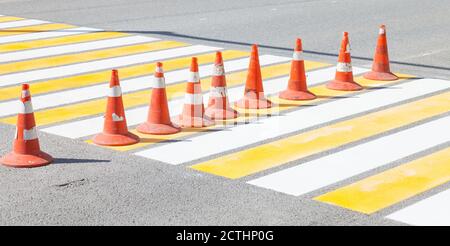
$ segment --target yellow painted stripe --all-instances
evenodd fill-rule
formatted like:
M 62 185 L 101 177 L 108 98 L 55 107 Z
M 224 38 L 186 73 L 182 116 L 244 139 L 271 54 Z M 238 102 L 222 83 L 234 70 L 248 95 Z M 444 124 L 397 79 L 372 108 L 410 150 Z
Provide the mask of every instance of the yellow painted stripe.
M 101 98 L 90 101 L 67 105 L 55 108 L 35 112 L 36 121 L 39 121 L 39 125 L 45 125 L 64 121 L 103 113 L 106 102 L 104 98 Z M 148 104 L 150 89 L 129 93 L 123 95 L 124 106 L 127 108 Z M 168 99 L 182 95 L 184 95 L 185 86 L 184 82 L 167 86 L 166 90 Z M 0 122 L 11 124 L 15 124 L 16 120 L 15 116 L 0 119 Z M 231 85 L 235 83 L 244 83 L 241 75 L 241 79 L 228 82 Z M 210 79 L 203 82 L 204 88 L 209 88 Z M 215 61 L 210 56 L 211 60 L 206 61 L 209 62 Z M 102 80 L 109 79 L 109 75 Z M 273 72 L 277 75 L 277 70 Z M 155 70 L 147 70 L 151 72 Z M 122 74 L 120 70 L 118 74 Z M 203 62 L 200 59 L 199 62 Z M 189 63 L 185 63 L 187 66 Z M 237 74 L 244 73 L 241 72 Z
M 24 18 L 9 16 L 4 16 L 0 17 L 0 22 L 7 22 L 14 21 L 23 20 Z
M 83 74 L 69 77 L 55 79 L 34 83 L 31 88 L 33 96 L 39 95 L 40 94 L 81 87 L 85 86 L 89 86 L 105 82 L 107 82 L 110 76 L 110 70 L 104 70 L 99 72 Z M 137 77 L 152 74 L 155 69 L 154 63 L 149 63 L 147 64 L 143 64 L 121 68 L 120 69 L 120 77 L 122 80 L 133 77 Z M 183 57 L 181 58 L 177 58 L 164 61 L 164 70 L 167 72 L 178 69 L 185 68 L 190 65 L 191 57 Z M 18 94 L 16 93 L 20 92 L 20 85 L 16 85 L 14 86 L 0 88 L 0 100 L 7 100 L 16 99 Z M 229 60 L 248 56 L 248 52 L 233 50 L 227 50 L 222 52 L 224 60 Z M 215 53 L 208 53 L 197 56 L 200 65 L 213 62 L 215 58 Z
M 233 179 L 239 178 L 248 175 L 281 165 L 290 161 L 295 160 L 360 139 L 405 124 L 409 121 L 415 121 L 422 117 L 429 116 L 430 112 L 420 113 L 421 107 L 408 109 L 402 106 L 401 110 L 397 109 L 392 109 L 378 113 L 356 118 L 290 137 L 275 141 L 252 148 L 226 155 L 219 158 L 207 161 L 191 166 L 193 169 Z M 318 101 L 326 100 L 333 97 L 344 96 L 353 92 L 337 91 L 329 90 L 323 85 L 309 89 L 318 96 L 318 99 L 307 102 L 300 102 L 281 100 L 276 97 L 272 98 L 275 102 L 281 103 L 281 110 L 285 110 L 296 106 L 315 105 Z M 399 81 L 384 82 L 368 80 L 358 76 L 355 80 L 366 87 L 391 84 Z M 403 118 L 402 110 L 409 110 L 418 111 L 418 114 L 405 114 Z
M 370 214 L 438 186 L 450 181 L 450 147 L 432 154 L 415 160 L 362 180 L 315 198 L 316 200 L 336 205 L 363 213 Z
M 8 43 L 0 45 L 0 52 L 9 52 L 20 51 L 28 49 L 33 49 L 54 46 L 64 45 L 76 43 L 92 41 L 105 39 L 112 38 L 116 38 L 120 37 L 129 36 L 129 34 L 116 32 L 94 32 L 92 33 L 87 33 L 61 37 L 34 40 L 22 42 Z
M 7 36 L 23 34 L 50 31 L 55 31 L 63 29 L 72 28 L 76 27 L 74 26 L 66 24 L 52 23 L 50 24 L 45 24 L 32 26 L 16 28 L 9 28 L 0 30 L 0 36 Z
M 175 41 L 160 41 L 158 42 L 153 42 L 135 45 L 126 46 L 90 51 L 74 54 L 62 55 L 36 59 L 4 64 L 0 64 L 0 74 L 3 74 L 50 67 L 56 66 L 60 66 L 75 63 L 87 62 L 89 61 L 122 56 L 158 50 L 160 50 L 178 47 L 186 46 L 189 44 Z
M 170 135 L 158 135 L 144 134 L 140 133 L 135 130 L 130 130 L 140 137 L 141 141 L 137 144 L 126 146 L 106 147 L 120 151 L 128 151 L 140 148 L 165 141 L 170 140 L 175 140 L 185 138 L 201 132 L 204 132 L 221 126 L 221 124 L 217 124 L 211 127 L 201 128 L 184 129 L 181 132 Z M 261 68 L 262 76 L 264 80 L 289 74 L 290 67 L 290 63 L 283 64 L 275 65 Z M 262 110 L 255 112 L 245 112 L 241 109 L 237 109 L 242 114 L 238 118 L 224 121 L 221 122 L 226 125 L 233 125 L 240 122 L 244 122 L 258 115 L 266 115 L 270 113 L 274 113 L 276 109 L 272 109 L 266 110 Z M 240 83 L 244 82 L 247 75 L 247 71 L 227 75 L 227 86 L 237 85 Z M 305 61 L 305 69 L 308 70 L 329 66 L 329 64 L 309 61 Z M 210 79 L 202 80 L 202 89 L 205 90 L 209 89 Z M 284 104 L 279 107 L 289 107 Z M 85 142 L 92 143 L 89 140 Z

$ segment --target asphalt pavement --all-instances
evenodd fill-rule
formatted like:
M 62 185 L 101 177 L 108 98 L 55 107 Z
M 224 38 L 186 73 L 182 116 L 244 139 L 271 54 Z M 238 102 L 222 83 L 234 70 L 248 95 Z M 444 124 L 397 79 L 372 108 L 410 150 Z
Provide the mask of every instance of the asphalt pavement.
M 231 1 L 209 0 L 175 1 L 171 0 L 159 1 L 102 0 L 95 1 L 8 0 L 0 2 L 0 14 L 45 20 L 163 38 L 197 44 L 203 44 L 245 50 L 254 42 L 260 45 L 260 54 L 291 56 L 294 39 L 301 36 L 306 59 L 332 63 L 336 62 L 339 44 L 343 30 L 350 33 L 352 58 L 355 66 L 370 67 L 379 25 L 386 24 L 388 35 L 392 70 L 430 78 L 450 79 L 449 14 L 450 2 L 444 1 L 389 0 L 377 0 L 271 1 L 265 0 Z M 40 137 L 42 148 L 56 156 L 55 164 L 45 167 L 33 169 L 15 169 L 0 167 L 0 224 L 5 225 L 291 225 L 401 225 L 383 217 L 398 208 L 412 203 L 422 197 L 416 197 L 369 216 L 310 199 L 320 192 L 298 197 L 291 196 L 249 185 L 241 180 L 232 180 L 119 152 L 112 151 L 41 132 Z M 10 136 L 14 135 L 14 126 L 0 124 L 0 151 L 5 154 L 11 147 Z M 433 195 L 450 187 L 447 183 L 432 191 Z

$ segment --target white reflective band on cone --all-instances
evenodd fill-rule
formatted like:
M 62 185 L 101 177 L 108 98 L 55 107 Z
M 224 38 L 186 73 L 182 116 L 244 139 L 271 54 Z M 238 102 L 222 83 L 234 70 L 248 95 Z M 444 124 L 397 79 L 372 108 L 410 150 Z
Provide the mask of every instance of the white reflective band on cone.
M 226 87 L 211 87 L 210 92 L 210 97 L 216 97 L 214 98 L 221 97 L 225 97 L 227 96 L 227 92 Z
M 117 114 L 113 113 L 112 114 L 112 119 L 114 122 L 123 121 L 124 119 L 124 117 L 122 116 L 118 116 Z
M 303 56 L 303 52 L 301 51 L 294 51 L 293 56 L 293 60 L 298 61 L 304 60 Z
M 21 97 L 24 98 L 30 96 L 30 94 L 29 90 L 22 90 Z
M 19 109 L 18 113 L 21 114 L 26 114 L 33 113 L 33 109 L 32 104 L 30 100 L 24 102 L 20 101 L 19 105 Z
M 33 140 L 38 138 L 37 135 L 36 128 L 34 127 L 28 130 L 24 129 L 23 132 L 23 139 L 26 140 Z M 17 138 L 17 128 L 16 130 L 16 140 Z
M 351 44 L 347 43 L 346 48 L 346 53 L 350 53 L 350 45 Z
M 381 28 L 379 30 L 379 34 L 385 34 L 385 29 Z
M 212 76 L 223 76 L 225 74 L 224 70 L 224 66 L 222 65 L 214 65 L 213 69 Z
M 108 97 L 120 97 L 122 94 L 121 87 L 119 86 L 115 86 L 111 87 L 108 93 Z
M 199 74 L 198 72 L 190 72 L 190 74 L 188 82 L 198 82 L 200 81 Z
M 165 78 L 163 77 L 154 77 L 153 80 L 153 88 L 165 88 Z
M 343 63 L 339 62 L 338 64 L 337 62 L 336 70 L 339 72 L 352 72 L 352 67 L 351 63 Z
M 192 94 L 186 93 L 185 96 L 185 104 L 198 105 L 199 105 L 203 104 L 203 101 L 202 94 Z
M 158 67 L 158 65 L 155 69 L 155 72 L 162 73 L 163 73 L 163 71 L 162 67 Z

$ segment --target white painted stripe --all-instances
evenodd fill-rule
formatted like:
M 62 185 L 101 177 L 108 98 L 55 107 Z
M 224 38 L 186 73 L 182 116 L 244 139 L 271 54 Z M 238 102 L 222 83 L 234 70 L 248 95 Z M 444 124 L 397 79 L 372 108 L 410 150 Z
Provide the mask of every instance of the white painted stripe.
M 227 95 L 227 88 L 225 87 L 211 87 L 210 90 L 210 97 L 219 98 L 226 97 Z
M 450 131 L 448 131 L 450 123 L 450 116 L 429 123 L 412 128 L 356 146 L 321 158 L 250 181 L 249 183 L 257 186 L 297 196 L 316 190 L 384 165 L 445 142 L 450 141 Z M 420 88 L 419 85 L 414 88 Z
M 297 61 L 301 61 L 304 60 L 303 56 L 303 52 L 301 51 L 294 51 L 293 54 L 293 60 Z
M 16 42 L 21 42 L 39 39 L 52 38 L 56 37 L 60 37 L 79 34 L 89 33 L 94 32 L 101 31 L 101 29 L 90 28 L 84 27 L 76 27 L 78 28 L 73 28 L 65 29 L 50 31 L 33 33 L 29 33 L 9 36 L 0 37 L 0 44 Z
M 23 130 L 23 140 L 33 140 L 38 138 L 36 130 L 36 128 L 34 127 L 28 130 L 26 129 Z M 17 133 L 17 130 L 16 131 Z
M 391 214 L 387 216 L 387 218 L 401 222 L 413 225 L 422 226 L 450 226 L 450 189 L 444 191 L 416 203 L 398 211 Z
M 153 83 L 152 87 L 155 88 L 165 88 L 165 78 L 163 77 L 153 77 Z
M 189 74 L 189 78 L 187 82 L 191 82 L 195 83 L 200 81 L 200 79 L 199 72 L 190 72 Z
M 336 71 L 341 72 L 352 72 L 352 65 L 349 63 L 344 63 L 338 62 L 336 67 Z
M 42 95 L 34 96 L 33 99 L 34 108 L 38 110 L 61 105 L 94 99 L 103 97 L 107 83 L 97 85 L 70 90 L 68 90 Z M 122 93 L 126 93 L 150 88 L 153 86 L 152 82 L 155 78 L 151 75 L 136 78 L 121 80 Z M 189 69 L 184 69 L 165 73 L 165 84 L 171 84 L 186 81 L 186 76 L 189 72 Z M 247 69 L 249 58 L 243 58 L 224 62 L 230 72 L 232 72 Z M 0 117 L 16 114 L 17 100 L 9 100 L 11 101 L 0 102 Z M 270 55 L 264 55 L 260 57 L 260 64 L 263 66 L 281 62 L 286 62 L 290 58 Z M 213 65 L 204 65 L 199 67 L 199 71 L 206 77 L 208 72 L 212 69 Z M 185 93 L 178 95 L 178 97 L 182 97 Z
M 202 105 L 203 103 L 203 95 L 201 94 L 192 94 L 186 93 L 184 97 L 184 100 L 185 104 L 198 105 Z
M 71 122 L 46 128 L 42 130 L 46 132 L 70 138 L 79 138 L 91 135 L 102 131 L 103 117 L 96 117 L 87 119 Z M 334 78 L 335 72 L 335 68 L 331 67 L 307 73 L 309 79 L 308 84 L 313 85 L 330 80 L 330 79 Z M 144 106 L 126 110 L 127 120 L 127 125 L 136 125 L 141 123 L 145 120 L 145 116 L 148 110 L 148 106 Z M 265 92 L 269 94 L 278 92 L 285 89 L 288 77 L 284 77 L 276 79 L 264 81 Z M 178 99 L 176 99 L 169 101 L 169 109 L 171 116 L 174 116 L 180 114 L 182 110 L 182 106 L 184 102 L 184 94 L 180 94 Z M 245 86 L 239 86 L 228 89 L 228 96 L 230 101 L 235 101 L 241 98 Z M 363 73 L 369 71 L 368 69 L 354 67 L 355 71 L 358 73 Z M 204 92 L 204 100 L 208 101 L 209 97 L 207 92 Z M 36 97 L 33 97 L 34 103 L 36 105 Z M 122 89 L 124 89 L 125 83 L 122 84 Z M 260 64 L 263 61 L 260 56 Z M 247 58 L 246 67 L 248 64 L 248 60 Z M 291 60 L 288 57 L 287 60 Z
M 395 87 L 397 88 L 382 89 L 375 91 L 371 91 L 354 97 L 350 97 L 311 107 L 306 107 L 302 110 L 298 110 L 284 113 L 282 117 L 269 117 L 260 119 L 257 124 L 245 124 L 230 128 L 225 131 L 220 131 L 194 137 L 185 142 L 183 141 L 161 146 L 138 152 L 137 155 L 176 165 L 195 160 L 212 155 L 242 147 L 262 141 L 298 131 L 306 128 L 336 120 L 414 97 L 441 90 L 446 88 L 450 88 L 450 81 L 436 80 L 424 80 L 409 82 Z M 213 144 L 220 140 L 220 149 Z M 177 155 L 172 155 L 167 153 L 175 153 L 176 150 Z
M 48 21 L 44 21 L 32 19 L 24 19 L 26 20 L 21 20 L 8 22 L 0 23 L 0 29 L 4 29 L 11 28 L 29 26 L 43 24 L 49 23 Z
M 107 96 L 110 97 L 120 97 L 122 94 L 121 87 L 119 86 L 114 86 L 109 88 Z
M 26 114 L 33 113 L 33 109 L 32 104 L 30 100 L 24 102 L 20 101 L 19 102 L 20 107 L 19 108 L 18 113 L 22 114 Z
M 82 63 L 42 69 L 10 74 L 0 76 L 0 86 L 7 86 L 21 83 L 23 81 L 32 82 L 37 80 L 41 80 L 73 75 L 78 74 L 91 72 L 106 69 L 121 67 L 130 65 L 175 57 L 190 55 L 199 53 L 215 51 L 223 48 L 199 45 L 193 45 L 195 46 L 190 46 L 143 53 L 139 54 L 112 58 Z
M 58 55 L 70 53 L 75 53 L 93 50 L 109 48 L 136 44 L 155 41 L 156 39 L 148 37 L 142 36 L 126 36 L 128 37 L 123 37 L 103 40 L 73 44 L 51 47 L 21 51 L 12 52 L 4 53 L 0 54 L 0 63 L 5 62 L 12 62 L 22 60 L 53 56 Z

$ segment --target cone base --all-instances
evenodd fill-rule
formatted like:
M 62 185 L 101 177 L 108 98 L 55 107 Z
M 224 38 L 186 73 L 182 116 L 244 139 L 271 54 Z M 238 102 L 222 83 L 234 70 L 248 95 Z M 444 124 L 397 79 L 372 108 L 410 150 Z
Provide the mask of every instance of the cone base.
M 257 99 L 244 97 L 244 98 L 236 102 L 235 101 L 235 106 L 240 108 L 251 109 L 258 109 L 271 108 L 273 103 L 269 100 L 265 98 L 263 98 Z
M 363 88 L 362 86 L 357 83 L 353 81 L 354 82 L 341 81 L 337 80 L 333 80 L 328 83 L 327 83 L 326 87 L 333 90 L 348 91 L 355 91 L 362 90 Z
M 173 118 L 172 119 L 173 122 L 182 128 L 199 128 L 211 126 L 215 124 L 216 123 L 207 117 L 183 117 L 183 115 L 180 115 Z
M 225 109 L 215 108 L 213 105 L 212 107 L 208 107 L 205 111 L 205 115 L 211 119 L 216 120 L 220 120 L 233 119 L 238 117 L 239 115 L 239 113 L 235 110 L 231 108 Z
M 181 128 L 172 124 L 161 124 L 146 122 L 144 122 L 136 128 L 137 131 L 141 133 L 147 134 L 160 135 L 164 135 L 173 134 L 177 133 L 181 131 Z
M 128 133 L 121 135 L 123 134 L 114 134 L 100 133 L 94 136 L 93 140 L 92 138 L 93 143 L 98 144 L 96 145 L 111 146 L 124 146 L 134 144 L 139 142 L 139 137 L 129 132 Z
M 39 167 L 44 166 L 50 164 L 53 160 L 52 156 L 42 151 L 35 155 L 28 155 L 20 154 L 13 152 L 10 153 L 2 157 L 0 161 L 3 165 L 10 167 L 21 168 L 28 168 Z
M 288 90 L 284 90 L 286 91 L 282 91 L 279 95 L 279 98 L 289 100 L 311 100 L 316 99 L 316 95 L 308 91 L 300 91 Z
M 397 80 L 398 78 L 396 75 L 390 72 L 379 72 L 372 71 L 365 73 L 363 76 L 364 78 L 372 80 L 386 81 L 390 81 Z

